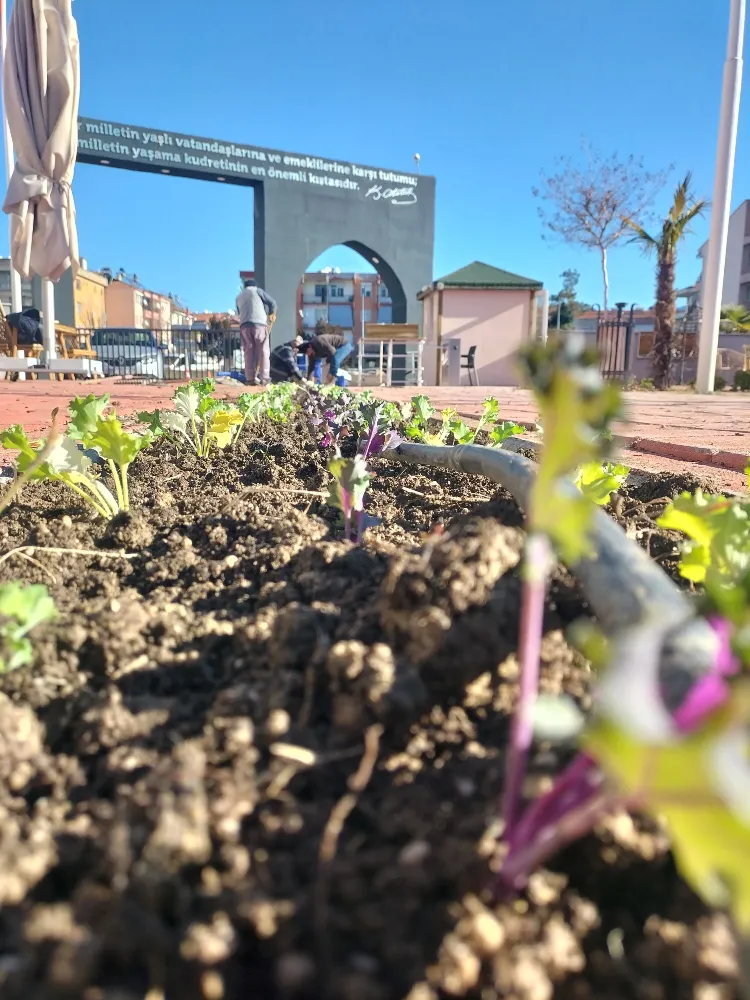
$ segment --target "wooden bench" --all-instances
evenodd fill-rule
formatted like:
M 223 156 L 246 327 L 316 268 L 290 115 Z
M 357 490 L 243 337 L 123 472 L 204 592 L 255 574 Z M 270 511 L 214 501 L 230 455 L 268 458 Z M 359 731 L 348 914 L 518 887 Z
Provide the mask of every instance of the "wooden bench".
M 19 354 L 18 331 L 9 323 L 0 305 L 0 357 L 7 359 L 0 362 L 0 369 L 3 373 L 3 376 L 26 373 L 33 379 L 37 377 L 33 370 L 37 363 L 42 351 L 42 344 L 21 345 Z

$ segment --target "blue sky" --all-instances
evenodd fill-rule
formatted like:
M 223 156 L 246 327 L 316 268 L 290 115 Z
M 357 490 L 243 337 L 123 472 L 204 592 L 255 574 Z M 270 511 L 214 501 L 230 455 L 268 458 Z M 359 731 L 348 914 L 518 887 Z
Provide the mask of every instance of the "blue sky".
M 698 195 L 711 196 L 729 0 L 630 0 L 626 5 L 592 0 L 463 0 L 381 0 L 377 3 L 221 0 L 132 0 L 124 5 L 108 0 L 76 0 L 74 7 L 82 42 L 82 115 L 409 170 L 414 152 L 421 153 L 423 171 L 437 176 L 435 277 L 478 259 L 545 282 L 554 292 L 565 267 L 581 271 L 580 298 L 601 301 L 599 263 L 592 253 L 544 242 L 531 188 L 558 155 L 576 155 L 583 136 L 603 151 L 642 155 L 653 170 L 675 163 L 674 181 L 690 168 Z M 236 295 L 239 268 L 252 265 L 252 193 L 241 188 L 79 165 L 75 181 L 81 249 L 91 266 L 136 271 L 146 286 L 179 295 L 194 310 L 228 308 Z M 648 304 L 653 300 L 653 266 L 633 248 L 615 249 L 610 262 L 611 299 Z M 741 115 L 734 204 L 749 196 L 750 132 L 746 105 Z M 703 220 L 683 248 L 677 282 L 689 285 L 699 272 L 696 250 L 706 237 L 709 220 Z M 328 252 L 321 263 L 349 268 L 360 259 L 342 248 Z M 7 254 L 7 231 L 3 226 L 0 250 Z

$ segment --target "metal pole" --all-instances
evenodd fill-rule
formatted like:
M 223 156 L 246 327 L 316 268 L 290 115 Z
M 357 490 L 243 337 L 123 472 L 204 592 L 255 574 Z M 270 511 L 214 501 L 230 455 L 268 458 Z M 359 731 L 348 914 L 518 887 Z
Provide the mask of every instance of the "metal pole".
M 55 305 L 54 286 L 51 280 L 44 278 L 42 282 L 43 326 L 43 337 L 46 356 L 46 362 L 49 368 L 49 363 L 57 359 L 57 352 L 55 318 Z
M 540 335 L 540 339 L 542 343 L 546 343 L 548 338 L 549 303 L 549 290 L 543 289 L 541 293 L 542 305 L 542 309 Z
M 5 109 L 5 89 L 3 85 L 3 126 L 5 143 L 6 181 L 9 186 L 14 169 L 14 151 L 11 133 Z M 10 265 L 11 303 L 13 313 L 21 312 L 23 308 L 21 275 L 14 267 L 11 258 Z M 0 0 L 0 77 L 4 75 L 4 70 L 7 40 L 7 7 L 6 0 Z M 9 229 L 12 236 L 12 225 L 9 218 Z
M 703 312 L 699 342 L 699 354 L 696 387 L 699 392 L 709 393 L 714 391 L 715 367 L 719 336 L 719 326 L 728 234 L 741 89 L 742 63 L 746 0 L 730 0 L 730 18 L 726 61 L 724 70 L 710 233 L 703 280 Z

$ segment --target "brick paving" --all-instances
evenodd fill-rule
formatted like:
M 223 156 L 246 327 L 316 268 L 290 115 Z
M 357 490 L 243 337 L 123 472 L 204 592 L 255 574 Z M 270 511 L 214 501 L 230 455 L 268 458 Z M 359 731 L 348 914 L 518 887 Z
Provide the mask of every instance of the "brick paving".
M 743 490 L 747 487 L 742 470 L 750 450 L 750 394 L 724 392 L 704 397 L 686 391 L 674 391 L 669 393 L 633 392 L 626 395 L 628 422 L 616 429 L 623 437 L 624 454 L 629 464 L 639 468 L 690 471 L 718 488 Z M 54 406 L 64 410 L 70 398 L 90 391 L 110 393 L 119 413 L 125 415 L 166 404 L 173 392 L 176 384 L 132 385 L 111 378 L 88 383 L 35 381 L 19 382 L 0 382 L 0 427 L 21 422 L 30 434 L 42 434 L 49 425 L 49 417 Z M 483 399 L 490 394 L 498 398 L 503 418 L 533 424 L 537 416 L 533 399 L 528 391 L 520 389 L 484 387 L 424 387 L 437 408 L 452 406 L 468 419 L 480 414 Z M 414 388 L 375 389 L 380 397 L 397 401 L 411 398 Z M 232 397 L 245 389 L 222 384 L 219 392 Z

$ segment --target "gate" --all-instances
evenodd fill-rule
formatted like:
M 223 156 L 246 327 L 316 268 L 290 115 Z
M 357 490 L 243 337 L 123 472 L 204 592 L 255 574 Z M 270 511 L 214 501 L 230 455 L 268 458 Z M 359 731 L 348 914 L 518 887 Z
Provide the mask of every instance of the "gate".
M 618 303 L 618 312 L 616 318 L 608 319 L 599 317 L 597 327 L 596 343 L 599 354 L 599 365 L 602 376 L 608 379 L 626 379 L 630 372 L 631 349 L 633 330 L 633 310 L 632 306 L 628 316 L 623 319 L 622 308 Z
M 223 372 L 242 371 L 244 366 L 239 330 L 204 330 L 185 327 L 159 330 L 131 328 L 111 328 L 77 331 L 90 337 L 91 348 L 97 360 L 101 361 L 105 375 L 141 381 L 186 381 L 214 377 Z

